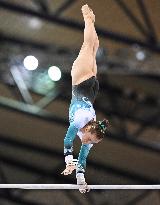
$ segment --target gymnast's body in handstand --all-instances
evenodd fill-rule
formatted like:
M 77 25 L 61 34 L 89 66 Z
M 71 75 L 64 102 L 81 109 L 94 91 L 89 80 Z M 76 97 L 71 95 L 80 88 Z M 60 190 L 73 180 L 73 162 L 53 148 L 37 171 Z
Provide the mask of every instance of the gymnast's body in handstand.
M 100 142 L 103 138 L 107 129 L 108 124 L 107 120 L 100 121 L 96 121 L 96 116 L 93 104 L 98 93 L 99 87 L 99 83 L 96 77 L 97 73 L 96 56 L 97 51 L 99 46 L 99 42 L 97 34 L 94 25 L 95 20 L 95 16 L 87 4 L 81 8 L 85 24 L 84 33 L 84 41 L 78 56 L 74 62 L 72 68 L 71 72 L 72 80 L 72 98 L 71 103 L 69 109 L 69 117 L 70 125 L 66 134 L 64 141 L 64 152 L 66 165 L 66 169 L 61 173 L 65 175 L 71 174 L 74 169 L 76 169 L 76 176 L 78 185 L 83 185 L 79 192 L 85 193 L 87 189 L 87 184 L 86 184 L 84 175 L 86 166 L 86 159 L 93 144 Z M 77 134 L 80 138 L 82 143 L 81 149 L 79 155 L 77 164 L 74 163 L 73 156 L 73 141 Z

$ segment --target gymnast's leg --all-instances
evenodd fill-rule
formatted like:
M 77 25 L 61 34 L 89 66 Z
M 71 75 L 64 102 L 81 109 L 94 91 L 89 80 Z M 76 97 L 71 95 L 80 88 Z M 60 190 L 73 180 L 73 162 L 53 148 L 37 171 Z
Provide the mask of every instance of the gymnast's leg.
M 93 71 L 95 77 L 97 74 L 97 69 L 96 56 L 97 51 L 99 47 L 99 42 L 98 37 L 96 32 L 95 31 L 96 35 L 95 42 L 94 43 L 93 56 L 93 62 L 94 60 L 93 67 Z
M 86 5 L 82 7 L 82 11 L 85 23 L 84 36 L 84 41 L 81 49 L 77 58 L 74 63 L 72 67 L 71 76 L 72 74 L 72 84 L 74 85 L 79 83 L 85 80 L 94 75 L 94 69 L 95 57 L 97 49 L 97 47 L 95 43 L 96 38 L 96 34 L 94 26 L 94 18 L 95 18 L 93 13 L 87 5 Z M 77 129 L 71 122 L 64 140 L 64 147 L 65 147 L 64 151 L 65 155 L 67 152 L 67 155 L 65 156 L 65 160 L 68 165 L 64 171 L 61 173 L 65 175 L 73 173 L 72 172 L 75 168 L 75 164 L 69 163 L 70 159 L 68 156 L 70 156 L 72 152 L 72 143 L 76 135 L 78 130 Z
M 95 17 L 92 10 L 87 6 L 89 5 L 84 5 L 82 8 L 82 12 L 85 23 L 84 34 L 84 41 L 78 56 L 76 60 L 74 61 L 71 72 L 72 78 L 72 85 L 74 85 L 78 84 L 87 79 L 95 75 L 94 69 L 95 65 L 95 54 L 94 52 L 95 42 L 97 38 L 95 29 L 94 24 Z

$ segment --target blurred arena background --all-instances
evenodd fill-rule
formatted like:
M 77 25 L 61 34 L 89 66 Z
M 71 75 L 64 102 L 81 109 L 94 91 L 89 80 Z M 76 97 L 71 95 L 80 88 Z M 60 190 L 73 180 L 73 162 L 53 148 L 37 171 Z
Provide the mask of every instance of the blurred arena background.
M 78 0 L 0 0 L 0 182 L 4 184 L 31 184 L 38 183 L 42 184 L 67 183 L 76 184 L 75 175 L 65 177 L 60 174 L 64 168 L 63 141 L 68 125 L 68 111 L 71 95 L 71 79 L 70 72 L 72 64 L 78 53 L 83 40 L 83 31 L 84 25 L 80 9 L 83 4 L 88 3 L 96 14 L 96 27 L 100 42 L 100 47 L 97 54 L 98 72 L 98 77 L 100 84 L 100 91 L 95 103 L 95 108 L 97 112 L 97 119 L 108 118 L 110 122 L 110 131 L 107 137 L 93 148 L 88 159 L 86 177 L 88 184 L 160 184 L 160 47 L 160 0 L 90 0 L 86 1 Z M 6 190 L 0 189 L 0 205 L 15 205 L 19 204 L 30 205 L 83 205 L 143 205 L 160 204 L 160 192 L 155 190 L 95 190 L 83 195 L 76 190 L 45 190 L 41 191 L 35 190 Z M 75 158 L 79 153 L 80 142 L 78 138 L 75 144 Z

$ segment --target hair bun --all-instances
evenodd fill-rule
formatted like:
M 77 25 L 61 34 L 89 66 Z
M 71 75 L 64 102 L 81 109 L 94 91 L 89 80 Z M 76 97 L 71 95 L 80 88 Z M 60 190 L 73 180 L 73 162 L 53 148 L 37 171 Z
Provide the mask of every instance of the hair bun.
M 106 132 L 109 125 L 109 121 L 106 119 L 101 120 L 103 121 L 98 121 L 99 128 L 101 129 L 101 133 L 102 131 L 105 135 L 105 131 Z
M 109 126 L 109 121 L 107 119 L 103 119 L 102 123 L 107 127 Z

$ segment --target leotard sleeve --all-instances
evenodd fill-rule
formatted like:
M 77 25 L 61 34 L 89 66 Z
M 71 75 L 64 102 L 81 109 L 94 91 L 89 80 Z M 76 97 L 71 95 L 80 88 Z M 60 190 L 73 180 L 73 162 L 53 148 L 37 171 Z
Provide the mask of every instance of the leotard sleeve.
M 82 144 L 81 147 L 78 159 L 78 165 L 76 171 L 76 173 L 84 173 L 86 168 L 86 160 L 90 150 L 93 145 L 94 144 Z

